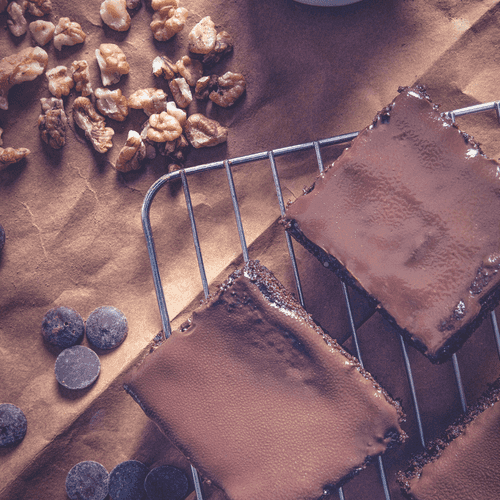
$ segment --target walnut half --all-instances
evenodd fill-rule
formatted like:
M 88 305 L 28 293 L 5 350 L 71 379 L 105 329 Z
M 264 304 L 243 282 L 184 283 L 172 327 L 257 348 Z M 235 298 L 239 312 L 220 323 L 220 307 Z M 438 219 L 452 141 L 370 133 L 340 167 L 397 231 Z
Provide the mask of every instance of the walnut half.
M 126 97 L 122 93 L 120 89 L 112 90 L 99 88 L 95 90 L 96 102 L 96 106 L 99 112 L 112 119 L 119 121 L 124 121 L 128 115 L 129 111 Z
M 61 50 L 63 45 L 68 46 L 73 46 L 77 44 L 85 42 L 86 35 L 79 24 L 71 21 L 69 17 L 61 17 L 59 20 L 54 32 L 54 40 L 53 42 L 56 49 Z
M 218 88 L 210 93 L 208 98 L 221 107 L 230 107 L 242 96 L 246 88 L 246 82 L 244 76 L 238 73 L 233 73 L 228 71 L 225 74 L 218 78 L 217 82 Z
M 100 10 L 101 17 L 104 23 L 112 29 L 116 31 L 126 31 L 130 28 L 131 22 L 131 18 L 126 8 L 127 7 L 126 0 L 104 0 L 101 5 Z
M 185 127 L 185 135 L 193 147 L 197 148 L 213 146 L 223 143 L 227 140 L 228 129 L 219 124 L 217 121 L 210 119 L 199 113 L 195 113 L 188 117 Z
M 95 150 L 101 153 L 107 152 L 112 146 L 112 136 L 115 134 L 113 129 L 105 126 L 105 119 L 96 112 L 90 100 L 86 97 L 77 97 L 74 102 L 73 107 L 73 118 L 76 124 L 84 131 L 87 138 L 92 144 Z
M 145 158 L 145 145 L 142 140 L 140 135 L 137 131 L 130 130 L 125 144 L 120 152 L 115 165 L 116 170 L 123 172 L 128 172 L 134 170 L 138 170 L 141 166 L 139 162 L 141 158 Z
M 50 93 L 59 99 L 62 95 L 67 96 L 74 85 L 73 78 L 68 74 L 68 70 L 66 66 L 61 65 L 51 69 L 46 72 L 46 76 L 48 80 L 48 86 Z
M 187 9 L 182 7 L 178 8 L 175 8 L 171 6 L 164 6 L 154 13 L 150 27 L 153 33 L 154 38 L 159 41 L 166 41 L 170 39 L 184 28 L 187 18 L 189 14 Z
M 23 159 L 25 157 L 30 154 L 30 150 L 26 148 L 21 148 L 15 149 L 11 147 L 4 148 L 0 147 L 0 170 L 2 170 L 11 164 L 16 163 Z
M 130 67 L 122 50 L 118 45 L 110 43 L 105 43 L 100 45 L 99 49 L 96 49 L 95 53 L 100 68 L 102 81 L 104 86 L 107 86 L 118 82 L 123 74 L 129 74 Z
M 40 98 L 42 113 L 38 119 L 38 125 L 42 140 L 53 148 L 55 149 L 59 149 L 65 145 L 66 139 L 66 132 L 67 118 L 65 113 L 62 99 L 53 97 L 53 98 Z

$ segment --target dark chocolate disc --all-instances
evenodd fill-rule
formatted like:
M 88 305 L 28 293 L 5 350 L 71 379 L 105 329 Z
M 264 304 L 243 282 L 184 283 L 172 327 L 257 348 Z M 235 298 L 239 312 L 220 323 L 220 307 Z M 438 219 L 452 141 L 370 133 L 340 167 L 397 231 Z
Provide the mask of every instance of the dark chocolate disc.
M 27 420 L 21 409 L 12 404 L 4 403 L 6 404 L 0 404 L 0 447 L 7 447 L 16 445 L 24 439 L 27 429 Z
M 181 470 L 175 467 L 167 465 L 162 465 L 151 470 L 146 477 L 144 485 L 147 495 L 150 500 L 179 500 L 185 497 L 188 491 L 189 484 L 186 474 Z
M 5 231 L 2 225 L 0 223 L 0 252 L 3 248 L 5 243 Z
M 119 464 L 110 472 L 109 487 L 109 494 L 112 500 L 143 500 L 146 496 L 144 485 L 145 479 L 149 471 L 148 467 L 141 462 L 134 460 L 129 460 Z
M 109 478 L 109 474 L 104 466 L 94 461 L 84 461 L 75 465 L 69 472 L 66 479 L 66 490 L 68 497 L 72 500 L 104 500 L 108 494 Z
M 128 324 L 125 315 L 119 310 L 111 306 L 103 306 L 94 310 L 88 317 L 86 325 L 86 331 L 87 337 L 90 343 L 97 348 L 107 350 L 115 348 L 123 342 L 128 332 Z
M 68 348 L 61 352 L 56 360 L 55 367 L 55 373 L 57 381 L 63 386 L 69 389 L 83 389 L 90 386 L 97 378 L 100 372 L 100 360 L 96 353 L 85 346 L 77 345 Z
M 51 309 L 47 312 L 42 322 L 42 335 L 45 340 L 51 344 L 55 345 L 62 348 L 66 348 L 77 344 L 81 342 L 83 338 L 85 330 L 84 321 L 78 312 L 71 308 L 62 306 Z

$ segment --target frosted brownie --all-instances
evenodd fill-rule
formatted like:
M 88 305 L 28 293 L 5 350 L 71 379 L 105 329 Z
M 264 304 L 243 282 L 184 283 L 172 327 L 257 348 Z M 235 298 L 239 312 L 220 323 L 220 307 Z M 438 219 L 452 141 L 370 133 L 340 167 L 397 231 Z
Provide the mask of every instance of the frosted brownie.
M 443 437 L 430 443 L 426 451 L 415 457 L 406 471 L 399 473 L 398 479 L 406 496 L 413 500 L 498 500 L 500 496 L 500 383 L 499 378 L 472 408 L 453 425 L 449 427 Z
M 433 362 L 442 362 L 459 348 L 480 322 L 487 311 L 498 303 L 500 255 L 500 190 L 499 163 L 485 157 L 476 143 L 439 112 L 423 89 L 419 87 L 400 89 L 400 93 L 390 105 L 380 112 L 333 164 L 320 175 L 308 192 L 288 205 L 284 222 L 291 234 L 322 262 L 369 296 L 387 318 Z
M 270 271 L 256 261 L 250 261 L 243 269 L 235 271 L 215 294 L 209 297 L 194 313 L 187 329 L 176 331 L 144 360 L 128 377 L 124 387 L 147 414 L 182 452 L 204 477 L 223 490 L 230 500 L 314 500 L 322 496 L 325 487 L 342 483 L 367 465 L 370 459 L 406 437 L 400 426 L 403 415 L 400 407 L 352 357 L 322 331 Z

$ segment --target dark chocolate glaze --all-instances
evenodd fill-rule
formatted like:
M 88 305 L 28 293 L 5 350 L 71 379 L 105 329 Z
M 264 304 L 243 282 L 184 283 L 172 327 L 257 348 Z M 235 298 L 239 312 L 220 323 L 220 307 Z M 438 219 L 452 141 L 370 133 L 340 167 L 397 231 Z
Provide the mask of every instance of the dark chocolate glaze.
M 407 470 L 399 473 L 398 479 L 406 496 L 413 500 L 469 500 L 473 499 L 496 500 L 500 497 L 500 402 L 500 379 L 498 379 L 474 406 L 470 407 L 466 413 L 445 431 L 444 436 L 431 442 L 424 453 L 415 456 Z
M 361 289 L 379 305 L 383 314 L 434 362 L 443 361 L 456 351 L 482 319 L 486 311 L 498 303 L 500 256 L 500 164 L 484 156 L 477 144 L 440 113 L 421 88 L 405 88 L 391 104 L 379 113 L 371 125 L 363 130 L 339 159 L 322 174 L 308 191 L 287 207 L 284 223 L 290 232 L 326 265 Z
M 400 407 L 350 355 L 323 333 L 296 301 L 266 268 L 255 262 L 249 262 L 244 268 L 233 273 L 221 288 L 194 312 L 189 327 L 176 332 L 153 352 L 129 376 L 124 387 L 203 476 L 222 488 L 230 500 L 314 500 L 320 497 L 327 485 L 341 483 L 363 468 L 372 457 L 385 451 L 388 445 L 406 438 L 399 424 L 403 417 Z

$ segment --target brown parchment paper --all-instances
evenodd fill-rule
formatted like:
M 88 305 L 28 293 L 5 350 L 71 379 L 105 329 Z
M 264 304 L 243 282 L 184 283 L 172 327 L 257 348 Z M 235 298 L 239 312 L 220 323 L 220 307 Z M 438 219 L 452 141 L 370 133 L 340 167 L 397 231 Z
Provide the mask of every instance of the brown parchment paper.
M 18 447 L 0 451 L 0 499 L 65 499 L 65 475 L 79 460 L 97 460 L 109 470 L 125 459 L 142 459 L 149 467 L 166 462 L 188 469 L 188 465 L 122 389 L 122 375 L 148 351 L 148 343 L 162 329 L 139 215 L 146 190 L 167 170 L 160 156 L 135 173 L 120 174 L 112 167 L 130 129 L 139 130 L 147 116 L 133 109 L 125 122 L 107 122 L 115 130 L 114 147 L 106 154 L 96 153 L 72 121 L 71 108 L 76 92 L 64 98 L 70 124 L 64 149 L 54 152 L 41 141 L 37 127 L 41 98 L 50 96 L 44 75 L 10 90 L 8 111 L 0 111 L 4 147 L 27 147 L 32 151 L 25 161 L 0 172 L 0 220 L 8 237 L 0 259 L 0 401 L 19 405 L 28 418 L 28 433 Z M 433 99 L 445 110 L 498 99 L 500 9 L 497 1 L 409 0 L 368 0 L 343 8 L 316 8 L 285 0 L 179 0 L 191 12 L 185 30 L 169 42 L 155 42 L 149 28 L 152 12 L 148 2 L 132 13 L 131 30 L 120 34 L 103 25 L 99 13 L 100 1 L 72 2 L 53 0 L 53 13 L 43 18 L 55 22 L 63 15 L 80 23 L 87 36 L 84 44 L 56 50 L 50 42 L 45 48 L 49 55 L 48 69 L 80 58 L 89 61 L 93 88 L 102 86 L 94 52 L 101 42 L 118 43 L 125 53 L 132 70 L 111 88 L 120 88 L 126 96 L 143 87 L 168 88 L 150 73 L 153 57 L 164 53 L 175 61 L 187 53 L 187 33 L 202 17 L 210 15 L 218 30 L 227 30 L 235 39 L 234 53 L 214 67 L 212 73 L 241 72 L 247 79 L 247 93 L 231 110 L 193 102 L 187 113 L 201 111 L 230 128 L 227 144 L 188 153 L 187 167 L 324 138 L 361 129 L 395 96 L 399 85 L 426 84 Z M 129 334 L 122 347 L 100 357 L 103 369 L 96 383 L 78 396 L 60 390 L 53 372 L 56 353 L 44 347 L 39 330 L 45 311 L 60 304 L 75 308 L 85 319 L 96 306 L 112 305 L 124 311 L 129 323 Z M 157 195 L 150 213 L 169 315 L 175 326 L 185 319 L 201 297 L 201 286 L 182 189 L 170 184 Z M 232 168 L 251 258 L 259 258 L 293 291 L 295 287 L 282 228 L 276 222 L 280 212 L 268 162 Z M 384 459 L 392 498 L 401 499 L 393 475 L 420 446 L 398 339 L 377 314 L 367 319 L 369 308 L 352 292 L 366 367 L 402 402 L 408 415 L 406 428 L 411 437 L 407 445 L 389 452 Z M 188 178 L 208 278 L 215 286 L 241 261 L 241 250 L 224 171 L 213 171 Z M 342 291 L 335 277 L 295 245 L 307 310 L 334 336 L 352 348 Z M 461 411 L 450 363 L 436 367 L 410 349 L 426 437 L 432 438 Z M 500 372 L 490 326 L 487 321 L 458 354 L 467 398 L 472 402 Z M 298 196 L 318 172 L 312 151 L 276 159 L 285 200 Z M 478 140 L 489 155 L 497 159 L 500 151 L 500 129 L 494 112 L 460 119 L 459 123 Z M 376 466 L 371 466 L 345 487 L 346 498 L 384 499 Z M 35 44 L 28 34 L 18 39 L 9 34 L 6 12 L 0 14 L 0 58 Z M 325 164 L 340 154 L 338 146 L 322 150 Z

